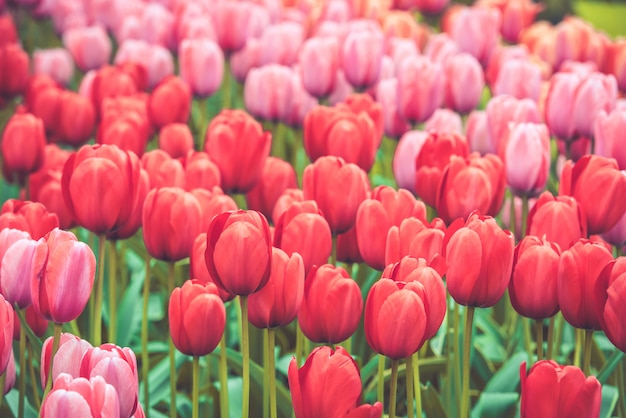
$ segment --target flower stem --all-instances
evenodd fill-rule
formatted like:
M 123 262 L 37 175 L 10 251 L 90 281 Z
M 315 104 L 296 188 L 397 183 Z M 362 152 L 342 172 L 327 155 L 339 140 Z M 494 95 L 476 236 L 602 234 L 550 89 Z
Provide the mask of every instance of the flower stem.
M 31 344 L 27 344 L 27 348 L 29 361 L 28 360 L 29 373 L 30 379 L 33 384 L 31 384 L 33 391 L 33 397 L 35 404 L 34 406 L 36 410 L 40 410 L 41 403 L 40 394 L 38 389 L 38 385 L 33 382 L 37 382 L 35 377 L 34 362 L 34 357 L 33 350 Z
M 193 356 L 192 369 L 192 383 L 193 387 L 192 400 L 192 418 L 198 418 L 199 404 L 199 356 Z
M 28 324 L 20 324 L 19 345 L 19 368 L 20 372 L 19 377 L 19 393 L 18 414 L 18 418 L 23 418 L 24 414 L 24 404 L 26 384 L 26 340 L 26 332 L 24 328 Z M 3 391 L 4 387 L 0 387 L 0 391 Z
M 414 384 L 413 367 L 412 362 L 413 358 L 411 356 L 406 359 L 406 366 L 405 370 L 406 384 L 407 408 L 407 418 L 414 418 L 414 390 L 413 386 Z
M 275 362 L 274 358 L 275 344 L 275 337 L 276 329 L 268 329 L 268 341 L 269 363 L 269 379 L 270 401 L 270 418 L 277 418 L 277 410 L 276 387 L 276 383 Z
M 222 87 L 222 109 L 230 109 L 232 106 L 231 100 L 232 78 L 230 67 L 230 61 L 228 57 L 224 62 L 224 73 Z
M 219 375 L 220 385 L 220 414 L 221 418 L 228 418 L 229 416 L 228 384 L 227 355 L 226 350 L 226 335 L 224 334 L 220 341 Z
M 109 248 L 110 252 L 109 257 L 109 342 L 113 343 L 116 341 L 117 327 L 117 292 L 116 288 L 117 284 L 117 261 L 118 255 L 116 241 L 109 241 Z
M 378 372 L 377 379 L 377 399 L 382 402 L 384 401 L 384 382 L 385 360 L 386 360 L 385 356 L 379 354 Z
M 543 320 L 536 320 L 535 324 L 536 328 L 536 335 L 537 355 L 537 361 L 541 361 L 543 358 Z
M 53 342 L 50 360 L 48 377 L 46 382 L 45 391 L 44 389 L 43 400 L 50 391 L 52 387 L 52 383 L 53 377 L 52 375 L 54 358 L 57 352 L 59 347 L 61 334 L 62 330 L 62 324 L 54 323 L 54 329 Z
M 398 366 L 398 360 L 392 360 L 391 365 L 391 381 L 390 385 L 389 408 L 389 418 L 395 418 L 396 410 L 396 396 L 397 388 Z
M 334 266 L 336 266 L 337 254 L 337 235 L 333 233 L 332 240 L 331 260 L 330 263 Z
M 510 229 L 512 232 L 514 237 L 518 237 L 517 236 L 516 231 L 516 218 L 515 201 L 515 197 L 512 193 L 511 195 L 510 208 Z
M 243 361 L 242 370 L 243 385 L 242 392 L 242 418 L 248 418 L 249 414 L 250 378 L 249 338 L 248 321 L 248 309 L 247 296 L 240 296 L 240 302 L 242 315 L 241 330 L 242 334 L 241 338 L 242 360 Z
M 454 359 L 456 375 L 454 381 L 455 379 L 455 397 L 461 396 L 462 390 L 462 368 L 461 359 L 462 357 L 460 343 L 461 314 L 460 311 L 461 305 L 454 302 L 454 315 L 453 319 L 454 329 L 454 333 L 453 335 L 454 339 L 453 343 L 454 347 Z
M 583 371 L 587 377 L 590 375 L 590 369 L 591 355 L 593 340 L 593 330 L 585 329 L 584 349 L 583 366 Z
M 148 307 L 150 292 L 150 276 L 151 278 L 150 263 L 151 259 L 150 255 L 146 255 L 145 262 L 145 274 L 143 286 L 143 298 L 142 315 L 141 336 L 142 358 L 142 373 L 144 388 L 144 397 L 143 401 L 146 418 L 149 418 L 150 405 L 149 400 L 149 364 L 148 339 Z
M 548 332 L 547 353 L 547 359 L 553 359 L 554 336 L 555 324 L 555 316 L 553 316 L 549 319 Z
M 460 412 L 460 418 L 465 418 L 469 417 L 470 403 L 469 389 L 470 381 L 470 361 L 471 341 L 471 337 L 473 326 L 474 307 L 468 306 L 467 311 L 466 322 L 465 326 L 463 352 L 463 361 L 462 365 L 463 369 L 462 380 L 463 378 Z
M 4 395 L 4 388 L 6 379 L 7 371 L 5 370 L 4 372 L 0 374 L 0 388 L 2 388 L 0 391 L 0 407 L 2 406 Z
M 524 238 L 526 235 L 527 223 L 527 219 L 529 211 L 529 207 L 528 196 L 524 195 L 522 199 L 522 207 L 521 228 L 521 235 L 520 240 Z
M 269 337 L 268 335 L 269 329 L 267 328 L 263 330 L 263 373 L 264 377 L 263 392 L 263 418 L 269 418 L 269 377 L 270 373 L 269 364 Z
M 414 386 L 416 405 L 417 414 L 417 418 L 422 418 L 423 416 L 422 410 L 421 391 L 421 385 L 419 367 L 419 359 L 418 352 L 413 354 L 412 364 L 413 368 Z
M 100 346 L 102 342 L 102 313 L 103 291 L 105 249 L 106 239 L 105 235 L 100 235 L 98 238 L 98 274 L 96 284 L 94 319 L 93 317 L 94 324 L 94 331 L 93 346 Z
M 296 361 L 299 368 L 302 364 L 302 354 L 303 350 L 304 336 L 302 332 L 298 322 L 296 320 L 296 344 L 295 353 Z
M 170 418 L 177 418 L 176 405 L 176 382 L 177 378 L 176 374 L 175 357 L 175 347 L 172 338 L 170 334 L 169 343 L 169 351 L 170 381 Z M 168 268 L 168 297 L 173 292 L 174 288 L 174 262 L 170 262 Z

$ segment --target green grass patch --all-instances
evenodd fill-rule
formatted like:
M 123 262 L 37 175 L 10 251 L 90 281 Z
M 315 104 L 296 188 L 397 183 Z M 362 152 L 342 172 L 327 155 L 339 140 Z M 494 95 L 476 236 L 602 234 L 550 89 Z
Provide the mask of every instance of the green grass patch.
M 576 14 L 588 21 L 596 28 L 605 32 L 613 38 L 620 36 L 626 36 L 626 2 L 620 2 L 592 1 L 587 0 L 574 2 L 574 6 Z

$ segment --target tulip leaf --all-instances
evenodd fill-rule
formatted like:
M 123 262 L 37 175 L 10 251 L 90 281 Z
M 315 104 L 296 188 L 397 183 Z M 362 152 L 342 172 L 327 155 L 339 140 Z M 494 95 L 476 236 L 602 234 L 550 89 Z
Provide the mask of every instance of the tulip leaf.
M 448 415 L 441 399 L 435 388 L 428 383 L 426 385 L 422 385 L 421 390 L 422 406 L 426 416 L 429 417 L 437 417 L 446 418 Z
M 488 393 L 484 392 L 480 397 L 471 414 L 472 418 L 497 418 L 514 417 L 517 409 L 517 405 L 519 396 L 518 393 Z
M 609 357 L 597 376 L 597 378 L 601 384 L 604 384 L 615 369 L 620 365 L 622 360 L 624 356 L 624 353 L 616 348 L 612 355 Z
M 600 417 L 607 418 L 611 418 L 619 397 L 619 393 L 616 387 L 608 385 L 602 385 L 602 399 Z
M 149 383 L 150 401 L 149 405 L 150 407 L 155 405 L 162 400 L 169 401 L 170 388 L 169 381 L 170 376 L 169 369 L 169 357 L 165 356 L 159 363 L 151 367 L 149 374 Z M 177 371 L 185 361 L 188 361 L 189 357 L 184 355 L 176 350 L 175 355 L 175 363 Z M 143 386 L 143 382 L 140 382 L 139 389 L 140 402 L 145 406 L 145 403 L 142 398 L 144 393 Z
M 528 355 L 524 352 L 517 352 L 505 362 L 495 374 L 491 378 L 484 389 L 483 393 L 498 393 L 517 392 L 520 380 L 520 366 L 524 361 L 528 361 Z
M 19 390 L 11 390 L 5 395 L 4 399 L 15 417 L 18 417 Z M 24 418 L 37 418 L 38 414 L 36 410 L 30 405 L 28 398 L 25 399 Z
M 137 255 L 130 251 L 127 251 L 127 258 L 132 261 L 128 263 L 131 270 L 130 278 L 131 277 L 130 283 L 123 295 L 118 308 L 118 314 L 116 343 L 122 347 L 129 346 L 139 330 L 141 325 L 142 315 L 142 304 L 136 302 L 142 299 L 141 292 L 145 277 L 145 268 L 142 261 Z

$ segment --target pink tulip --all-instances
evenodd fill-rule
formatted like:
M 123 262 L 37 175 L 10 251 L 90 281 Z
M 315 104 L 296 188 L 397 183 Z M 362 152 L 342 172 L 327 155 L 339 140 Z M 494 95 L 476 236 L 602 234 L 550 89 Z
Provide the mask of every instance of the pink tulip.
M 61 374 L 55 381 L 51 391 L 42 403 L 40 414 L 41 418 L 57 418 L 73 416 L 100 418 L 116 418 L 120 417 L 119 395 L 115 388 L 99 375 L 89 379 L 83 378 L 73 378 L 67 374 Z
M 537 105 L 535 102 L 529 99 L 517 99 L 511 96 L 505 95 L 500 95 L 492 98 L 488 103 L 486 108 L 489 139 L 490 143 L 495 145 L 495 150 L 498 155 L 503 155 L 503 146 L 510 130 L 513 125 L 524 122 L 540 123 L 541 119 Z
M 5 297 L 7 301 L 13 305 L 17 305 L 19 309 L 23 309 L 31 304 L 30 278 L 34 276 L 33 268 L 35 267 L 34 262 L 38 242 L 31 239 L 28 233 L 8 228 L 4 228 L 0 233 L 0 293 Z
M 498 72 L 497 77 L 493 84 L 492 88 L 494 96 L 505 94 L 510 95 L 519 99 L 529 98 L 536 102 L 539 100 L 540 93 L 543 80 L 541 68 L 536 64 L 528 60 L 520 59 L 512 59 L 504 62 Z
M 14 327 L 14 313 L 10 303 L 0 294 L 0 374 L 4 374 L 12 355 L 13 327 Z
M 618 85 L 621 91 L 626 91 L 626 40 L 622 39 L 617 39 L 609 46 L 606 66 L 607 72 L 614 75 L 618 83 Z
M 271 64 L 250 70 L 245 81 L 244 92 L 244 100 L 247 110 L 254 116 L 270 121 L 280 121 L 288 119 L 291 111 L 291 100 L 294 94 L 295 76 L 294 71 L 289 67 L 276 64 Z
M 429 119 L 425 122 L 424 129 L 426 131 L 436 131 L 442 133 L 447 133 L 445 132 L 461 135 L 463 134 L 463 122 L 461 116 L 453 110 L 443 108 L 441 109 L 437 109 Z
M 216 43 L 208 39 L 187 39 L 182 41 L 179 47 L 180 73 L 181 78 L 186 81 L 195 95 L 202 97 L 210 96 L 218 90 L 222 82 L 224 70 L 224 55 Z
M 300 49 L 305 40 L 305 31 L 303 26 L 294 22 L 284 22 L 269 26 L 263 31 L 262 35 L 259 39 L 259 66 L 270 64 L 278 64 L 286 66 L 291 66 L 297 62 Z
M 381 103 L 383 109 L 384 129 L 385 134 L 393 138 L 399 138 L 411 128 L 408 122 L 398 113 L 397 88 L 398 81 L 395 77 L 391 79 L 381 80 L 378 84 L 376 91 L 376 98 L 379 103 Z
M 33 54 L 33 74 L 47 74 L 60 84 L 67 85 L 72 79 L 74 71 L 74 62 L 70 53 L 65 48 L 51 48 L 53 49 L 35 50 Z
M 445 105 L 461 113 L 467 113 L 476 108 L 482 96 L 482 93 L 485 83 L 482 69 L 479 62 L 471 55 L 467 53 L 463 53 L 451 57 L 447 60 L 444 67 L 446 76 L 445 99 Z
M 393 170 L 394 176 L 399 187 L 409 190 L 415 193 L 415 180 L 416 170 L 415 161 L 423 145 L 426 141 L 429 135 L 426 131 L 409 131 L 402 136 L 396 148 L 393 160 Z
M 344 73 L 349 83 L 356 89 L 364 89 L 370 87 L 376 83 L 380 77 L 384 44 L 384 36 L 380 29 L 366 30 L 351 31 L 344 40 L 341 60 Z
M 589 137 L 593 135 L 594 122 L 599 112 L 603 110 L 607 113 L 614 109 L 618 94 L 617 83 L 615 78 L 611 75 L 607 75 L 600 73 L 594 73 L 583 80 L 577 90 L 573 111 L 569 116 L 574 122 L 576 133 L 581 136 L 587 136 Z
M 112 49 L 111 41 L 103 27 L 99 26 L 94 26 L 90 27 L 71 29 L 63 33 L 63 41 L 64 45 L 71 54 L 76 64 L 82 71 L 86 71 L 99 68 L 108 63 L 111 55 Z
M 330 95 L 334 91 L 337 77 L 337 73 L 339 66 L 339 44 L 336 38 L 322 38 L 312 37 L 303 44 L 299 57 L 300 70 L 302 74 L 302 82 L 306 90 L 313 96 L 319 98 L 324 98 Z
M 241 49 L 245 46 L 246 41 L 251 34 L 256 13 L 260 13 L 258 9 L 248 3 L 232 2 L 218 2 L 213 12 L 213 23 L 218 42 L 222 50 L 228 55 Z M 269 16 L 265 17 L 269 20 Z M 267 13 L 264 9 L 263 12 Z
M 147 71 L 148 85 L 151 88 L 155 87 L 158 83 L 166 77 L 174 73 L 174 64 L 172 54 L 165 48 L 159 45 L 153 45 L 141 40 L 133 40 L 129 39 L 122 43 L 117 51 L 114 62 L 119 65 L 130 62 L 136 62 L 143 66 Z
M 80 376 L 81 360 L 86 352 L 94 347 L 89 342 L 78 337 L 70 333 L 62 333 L 59 342 L 59 346 L 52 365 L 52 381 L 54 382 L 62 373 L 70 375 L 73 379 Z M 48 337 L 44 342 L 41 354 L 41 363 L 40 375 L 42 388 L 46 386 L 49 375 L 52 352 L 53 337 Z
M 408 120 L 411 123 L 425 122 L 443 102 L 445 89 L 445 76 L 441 66 L 425 57 L 419 56 L 417 57 L 410 57 L 406 59 L 398 70 L 398 81 L 397 90 L 398 110 L 401 116 Z
M 451 22 L 450 26 L 446 31 L 459 46 L 461 51 L 470 53 L 483 65 L 487 64 L 491 54 L 499 39 L 499 30 L 501 19 L 501 15 L 498 10 L 488 9 L 477 7 L 464 7 L 455 14 Z
M 620 110 L 616 109 L 609 113 L 601 110 L 595 120 L 594 128 L 595 144 L 595 153 L 599 155 L 616 159 L 620 170 L 626 170 L 626 149 L 623 145 L 623 134 L 626 129 L 626 110 Z
M 514 127 L 510 133 L 505 150 L 505 166 L 508 184 L 514 194 L 536 196 L 544 189 L 549 176 L 551 159 L 550 139 L 547 127 L 541 124 L 520 123 Z

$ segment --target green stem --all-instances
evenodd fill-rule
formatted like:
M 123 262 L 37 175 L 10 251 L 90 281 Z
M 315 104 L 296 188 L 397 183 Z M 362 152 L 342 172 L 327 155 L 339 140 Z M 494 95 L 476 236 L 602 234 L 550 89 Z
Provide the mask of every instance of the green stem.
M 377 399 L 382 402 L 384 401 L 384 376 L 386 357 L 380 354 L 379 355 L 377 382 Z
M 199 410 L 199 356 L 193 356 L 192 367 L 192 383 L 193 387 L 192 402 L 192 418 L 198 418 L 199 416 L 198 412 Z
M 523 336 L 524 340 L 524 344 L 525 350 L 528 356 L 528 362 L 532 361 L 533 357 L 533 352 L 531 348 L 531 334 L 528 321 L 526 318 L 522 318 Z
M 547 359 L 553 359 L 554 338 L 555 322 L 555 316 L 553 316 L 549 319 L 548 332 L 547 353 Z
M 463 369 L 463 376 L 462 393 L 460 411 L 461 411 L 460 418 L 469 418 L 470 402 L 469 390 L 470 382 L 470 361 L 471 341 L 471 337 L 473 326 L 474 307 L 469 306 L 466 311 L 467 313 L 465 326 L 463 352 L 463 361 L 462 365 Z
M 421 389 L 421 384 L 419 366 L 419 359 L 418 352 L 413 354 L 412 367 L 413 365 L 413 372 L 414 382 L 415 398 L 416 402 L 417 418 L 422 418 L 423 416 L 422 410 Z
M 31 386 L 33 390 L 33 397 L 35 404 L 35 409 L 39 411 L 41 404 L 40 394 L 38 389 L 38 385 L 33 382 L 37 382 L 35 375 L 34 364 L 35 357 L 32 348 L 31 344 L 27 344 L 28 357 L 29 359 L 28 363 L 29 373 L 30 379 L 32 383 Z
M 142 373 L 144 388 L 144 397 L 143 401 L 146 418 L 149 418 L 150 405 L 149 398 L 149 364 L 148 339 L 148 307 L 150 292 L 150 279 L 151 275 L 150 266 L 151 259 L 150 255 L 146 254 L 145 263 L 146 268 L 143 286 L 143 298 L 142 315 L 141 336 L 142 358 Z
M 52 383 L 53 377 L 52 375 L 54 358 L 57 352 L 59 347 L 62 328 L 62 324 L 55 323 L 54 326 L 53 342 L 50 360 L 48 377 L 46 382 L 45 391 L 44 389 L 43 399 L 45 399 L 47 395 L 50 391 L 52 387 Z
M 176 374 L 175 355 L 175 347 L 172 338 L 170 334 L 169 343 L 169 351 L 170 381 L 170 418 L 177 418 L 176 403 L 176 395 L 177 391 L 176 384 L 177 378 Z M 174 289 L 174 262 L 170 262 L 168 266 L 168 298 L 170 294 L 171 295 Z
M 582 353 L 584 349 L 584 344 L 583 329 L 575 329 L 575 340 L 574 363 L 575 367 L 581 367 L 581 359 Z
M 204 146 L 207 124 L 207 111 L 208 95 L 207 97 L 198 99 L 197 103 L 199 110 L 199 116 L 196 122 L 196 127 L 198 134 L 198 151 L 204 151 Z
M 411 356 L 406 359 L 406 366 L 405 370 L 406 384 L 407 408 L 407 418 L 415 418 L 414 409 L 414 391 L 413 384 L 414 386 L 413 365 L 413 357 Z
M 240 302 L 242 315 L 241 328 L 242 334 L 241 338 L 242 354 L 242 376 L 243 380 L 242 397 L 242 418 L 248 418 L 249 414 L 250 379 L 249 337 L 248 322 L 248 309 L 247 296 L 240 296 Z
M 462 373 L 461 353 L 460 340 L 459 342 L 460 337 L 461 319 L 460 311 L 461 305 L 454 303 L 454 316 L 453 320 L 454 326 L 454 358 L 456 374 L 455 379 L 455 396 L 457 397 L 461 395 L 462 391 L 462 387 L 461 383 L 463 374 Z
M 23 418 L 24 414 L 24 404 L 26 384 L 26 340 L 26 333 L 24 328 L 24 324 L 20 324 L 19 347 L 19 393 L 18 414 L 18 418 Z M 0 387 L 0 391 L 4 391 L 4 386 Z
M 232 85 L 231 87 L 232 81 L 232 77 L 230 69 L 230 62 L 228 58 L 224 62 L 224 74 L 222 86 L 222 109 L 230 109 L 232 106 L 231 99 L 232 91 L 231 93 Z
M 541 361 L 543 358 L 543 320 L 536 320 L 535 324 L 536 328 L 536 335 L 537 355 L 537 361 Z
M 116 241 L 109 241 L 109 248 L 110 252 L 109 259 L 109 342 L 115 343 L 117 332 L 117 288 L 116 290 L 117 282 L 117 263 L 118 255 Z
M 615 248 L 616 258 L 623 256 L 623 250 L 621 246 L 616 246 Z
M 224 334 L 220 341 L 219 373 L 220 387 L 219 398 L 220 396 L 220 414 L 221 418 L 228 418 L 229 416 L 228 384 L 227 354 L 226 351 L 226 335 Z
M 555 321 L 555 334 L 553 347 L 554 351 L 552 354 L 551 358 L 557 361 L 559 354 L 559 348 L 561 344 L 565 322 L 560 312 L 558 312 Z
M 391 365 L 391 381 L 390 385 L 389 408 L 389 418 L 395 418 L 396 410 L 396 399 L 398 371 L 398 360 L 392 360 Z
M 93 320 L 94 331 L 93 346 L 100 346 L 102 342 L 102 313 L 103 291 L 104 269 L 106 236 L 101 234 L 98 238 L 98 274 L 96 283 L 94 315 Z
M 515 201 L 515 197 L 512 193 L 511 195 L 510 208 L 510 229 L 512 232 L 514 237 L 516 237 L 516 220 Z
M 299 368 L 302 364 L 302 356 L 304 341 L 304 336 L 298 322 L 296 320 L 296 344 L 295 353 L 296 361 Z
M 342 342 L 341 346 L 350 354 L 352 354 L 352 335 Z
M 626 388 L 624 384 L 624 371 L 623 364 L 620 363 L 617 367 L 617 383 L 619 396 L 620 400 L 619 407 L 620 414 L 618 415 L 623 417 L 626 416 Z
M 332 239 L 332 247 L 330 264 L 333 264 L 331 265 L 336 266 L 337 254 L 337 235 L 335 234 L 333 234 Z
M 275 345 L 275 337 L 276 329 L 268 329 L 268 340 L 269 362 L 269 371 L 270 369 L 269 378 L 270 402 L 270 418 L 277 418 L 277 410 L 276 387 L 276 382 L 275 361 L 274 357 Z
M 264 366 L 263 371 L 264 382 L 263 387 L 263 418 L 269 418 L 269 381 L 270 377 L 269 360 L 269 346 L 268 335 L 269 329 L 267 328 L 263 330 L 263 362 Z
M 524 195 L 522 199 L 522 207 L 521 228 L 521 235 L 520 240 L 524 238 L 526 235 L 527 223 L 527 219 L 529 211 L 529 207 L 528 196 Z
M 4 395 L 4 389 L 6 378 L 7 371 L 5 370 L 4 372 L 0 374 L 0 389 L 1 387 L 0 394 L 0 407 L 2 406 Z
M 583 371 L 587 377 L 590 375 L 590 369 L 591 355 L 593 340 L 593 330 L 586 329 L 585 332 L 584 348 L 583 367 Z

